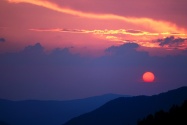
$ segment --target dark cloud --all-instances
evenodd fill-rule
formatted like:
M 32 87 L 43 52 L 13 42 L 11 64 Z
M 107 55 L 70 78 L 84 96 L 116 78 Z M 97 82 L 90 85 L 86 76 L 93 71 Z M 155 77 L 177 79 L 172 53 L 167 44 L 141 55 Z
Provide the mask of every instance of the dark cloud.
M 24 48 L 23 53 L 30 54 L 37 54 L 42 53 L 44 49 L 41 45 L 40 43 L 37 43 L 33 46 L 29 46 L 25 47 L 25 50 Z
M 68 32 L 77 33 L 86 33 L 90 31 L 76 29 L 63 29 L 60 31 L 64 32 Z
M 6 40 L 4 38 L 0 38 L 0 42 L 5 42 Z
M 135 49 L 139 47 L 139 45 L 135 43 L 126 43 L 128 44 L 124 44 L 120 46 L 112 46 L 106 49 L 105 51 L 110 54 L 121 55 L 127 54 L 127 53 L 131 52 L 135 52 Z
M 158 39 L 157 42 L 161 43 L 158 45 L 163 46 L 167 45 L 171 47 L 175 46 L 173 47 L 178 46 L 186 40 L 187 39 L 180 38 L 176 38 L 173 36 L 169 36 L 171 37 L 167 37 L 164 39 Z
M 0 54 L 0 82 L 1 80 L 0 89 L 0 98 L 23 99 L 33 98 L 38 99 L 65 99 L 83 97 L 108 93 L 136 94 L 153 94 L 180 86 L 186 85 L 187 81 L 186 77 L 187 71 L 186 67 L 187 65 L 186 55 L 171 56 L 161 57 L 151 56 L 146 52 L 136 50 L 140 46 L 135 43 L 129 43 L 118 46 L 112 46 L 105 50 L 107 54 L 96 58 L 84 57 L 77 54 L 72 54 L 70 50 L 72 48 L 56 49 L 49 53 L 45 53 L 43 47 L 38 43 L 34 45 L 26 47 L 23 51 L 15 53 L 6 53 Z M 151 85 L 152 87 L 142 84 L 141 76 L 144 71 L 153 71 L 156 76 L 156 81 Z
M 128 29 L 130 30 L 128 30 L 125 32 L 132 33 L 144 33 L 142 31 L 138 30 Z

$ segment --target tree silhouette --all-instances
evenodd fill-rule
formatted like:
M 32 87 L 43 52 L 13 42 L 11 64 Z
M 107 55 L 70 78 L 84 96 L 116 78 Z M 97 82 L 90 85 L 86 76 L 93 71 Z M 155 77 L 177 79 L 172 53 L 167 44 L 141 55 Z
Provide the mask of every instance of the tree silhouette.
M 161 110 L 157 112 L 153 115 L 149 115 L 145 118 L 141 120 L 139 120 L 137 124 L 140 125 L 164 125 L 168 124 L 181 125 L 187 125 L 187 100 L 180 106 L 175 106 L 177 105 L 172 106 L 168 112 L 163 112 L 165 111 Z
M 2 121 L 0 121 L 0 125 L 9 125 L 9 124 Z

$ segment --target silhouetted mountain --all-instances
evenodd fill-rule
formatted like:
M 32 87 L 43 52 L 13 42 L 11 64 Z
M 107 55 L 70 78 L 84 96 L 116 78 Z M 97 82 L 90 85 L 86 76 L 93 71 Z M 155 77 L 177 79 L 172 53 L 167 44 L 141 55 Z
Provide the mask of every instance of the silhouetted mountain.
M 176 105 L 172 106 L 168 112 L 163 112 L 165 111 L 161 110 L 157 112 L 153 115 L 151 114 L 147 116 L 147 117 L 142 120 L 138 122 L 138 125 L 174 125 L 172 124 L 177 125 L 187 125 L 187 100 L 181 105 L 183 106 L 178 106 Z
M 0 121 L 0 125 L 11 125 L 5 122 L 1 121 Z
M 127 97 L 121 97 L 108 102 L 108 103 L 93 111 L 79 116 L 72 119 L 63 125 L 136 125 L 138 119 L 141 119 L 145 117 L 149 114 L 153 113 L 162 109 L 165 111 L 169 110 L 169 108 L 173 105 L 179 105 L 183 103 L 183 101 L 187 99 L 187 87 L 182 87 L 180 88 L 156 95 L 150 96 L 140 96 L 125 98 Z
M 8 100 L 0 99 L 0 121 L 6 121 L 12 125 L 59 125 L 66 122 L 72 118 L 80 115 L 93 110 L 97 108 L 107 102 L 111 100 L 122 96 L 123 97 L 125 95 L 109 94 L 105 94 L 107 95 L 98 96 L 82 99 L 73 100 L 67 101 L 38 101 L 34 100 L 20 101 L 12 101 Z

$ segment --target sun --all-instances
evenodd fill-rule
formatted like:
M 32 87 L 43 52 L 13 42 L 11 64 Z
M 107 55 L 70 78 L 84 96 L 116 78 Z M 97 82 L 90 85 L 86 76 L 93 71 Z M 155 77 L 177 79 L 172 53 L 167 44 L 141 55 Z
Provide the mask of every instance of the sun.
M 142 77 L 144 82 L 153 82 L 155 78 L 155 75 L 151 72 L 145 72 Z

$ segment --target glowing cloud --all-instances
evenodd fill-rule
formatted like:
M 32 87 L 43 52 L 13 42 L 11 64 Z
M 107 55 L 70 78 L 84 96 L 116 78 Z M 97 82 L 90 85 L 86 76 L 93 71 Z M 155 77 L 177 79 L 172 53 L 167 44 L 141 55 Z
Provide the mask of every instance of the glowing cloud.
M 143 18 L 127 17 L 111 14 L 98 14 L 82 12 L 77 10 L 74 10 L 69 8 L 65 8 L 61 7 L 54 3 L 50 2 L 46 0 L 7 0 L 8 2 L 13 3 L 26 3 L 33 4 L 39 6 L 40 6 L 56 11 L 63 13 L 69 14 L 71 15 L 78 16 L 86 18 L 103 19 L 107 19 L 120 20 L 137 25 L 141 25 L 147 28 L 149 28 L 155 31 L 160 32 L 174 32 L 178 33 L 178 32 L 182 33 L 186 33 L 186 30 L 178 27 L 176 25 L 169 22 L 161 21 L 154 20 L 149 18 Z
M 97 29 L 93 30 L 77 29 L 67 29 L 55 28 L 53 29 L 29 29 L 29 30 L 37 32 L 52 32 L 73 33 L 88 34 L 92 34 L 96 36 L 97 38 L 101 39 L 105 39 L 107 40 L 120 42 L 122 44 L 130 42 L 138 43 L 139 45 L 147 47 L 154 47 L 161 48 L 159 47 L 171 48 L 176 47 L 180 49 L 185 49 L 187 46 L 186 42 L 187 38 L 187 36 L 184 34 L 176 33 L 162 32 L 164 33 L 155 32 L 151 32 L 140 30 L 127 29 L 109 30 L 107 29 L 103 30 Z M 168 45 L 166 45 L 167 41 L 165 43 L 165 38 L 166 40 L 169 38 L 173 38 L 169 41 Z M 174 37 L 178 38 L 174 40 L 174 38 Z M 171 46 L 168 46 L 169 45 Z
M 165 32 L 161 33 L 155 32 L 151 32 L 138 30 L 128 29 L 129 30 L 123 29 L 112 30 L 106 29 L 102 30 L 98 29 L 93 30 L 77 29 L 63 29 L 59 28 L 49 29 L 38 29 L 32 28 L 34 29 L 28 29 L 32 31 L 43 32 L 62 32 L 77 33 L 89 33 L 105 35 L 113 34 L 114 35 L 118 35 L 122 34 L 125 35 L 140 36 L 160 36 L 158 35 L 167 36 L 180 36 L 180 37 L 182 36 L 186 38 L 187 36 L 186 34 L 174 33 Z

